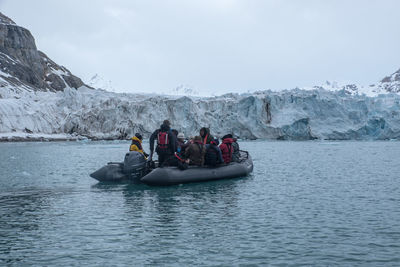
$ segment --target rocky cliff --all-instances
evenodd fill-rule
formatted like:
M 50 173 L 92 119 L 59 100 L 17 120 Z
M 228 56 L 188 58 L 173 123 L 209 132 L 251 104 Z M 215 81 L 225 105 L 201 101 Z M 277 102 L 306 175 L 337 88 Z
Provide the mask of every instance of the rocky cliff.
M 10 85 L 15 87 L 36 90 L 41 90 L 60 91 L 67 87 L 78 88 L 84 84 L 80 79 L 72 74 L 69 70 L 62 66 L 58 65 L 50 59 L 42 52 L 37 50 L 34 39 L 30 32 L 26 29 L 15 24 L 11 19 L 0 13 L 0 86 Z

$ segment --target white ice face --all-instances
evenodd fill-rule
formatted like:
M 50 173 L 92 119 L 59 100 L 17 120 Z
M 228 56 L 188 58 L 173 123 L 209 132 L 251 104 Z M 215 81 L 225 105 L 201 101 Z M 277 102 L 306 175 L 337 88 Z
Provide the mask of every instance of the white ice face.
M 198 134 L 200 128 L 204 126 L 209 127 L 213 136 L 220 137 L 228 133 L 232 133 L 240 138 L 261 138 L 307 140 L 315 138 L 322 139 L 389 139 L 400 138 L 400 96 L 396 94 L 383 94 L 372 97 L 347 92 L 346 90 L 335 90 L 329 91 L 322 88 L 311 90 L 303 90 L 297 89 L 280 92 L 264 91 L 251 94 L 231 94 L 208 98 L 135 94 L 119 94 L 101 90 L 94 90 L 84 87 L 77 89 L 66 88 L 63 92 L 42 92 L 5 86 L 0 88 L 0 139 L 12 136 L 53 135 L 78 135 L 99 138 L 130 138 L 136 132 L 141 132 L 145 138 L 158 127 L 164 119 L 170 119 L 173 128 L 190 136 Z

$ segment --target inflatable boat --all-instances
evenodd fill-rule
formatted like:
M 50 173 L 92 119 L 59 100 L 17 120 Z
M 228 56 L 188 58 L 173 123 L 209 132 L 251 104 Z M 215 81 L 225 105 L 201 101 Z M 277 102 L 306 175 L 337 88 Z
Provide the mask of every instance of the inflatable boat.
M 251 173 L 253 169 L 253 163 L 249 153 L 245 151 L 241 151 L 239 162 L 233 162 L 229 164 L 225 164 L 214 167 L 203 166 L 205 167 L 191 166 L 185 170 L 181 170 L 176 167 L 170 167 L 156 168 L 139 180 L 142 182 L 149 185 L 161 186 L 181 184 L 184 183 L 199 182 L 232 178 L 243 177 Z
M 205 166 L 201 167 L 195 166 L 190 166 L 185 170 L 181 170 L 176 167 L 171 167 L 155 168 L 157 164 L 149 164 L 141 153 L 133 151 L 125 154 L 124 162 L 110 162 L 98 170 L 90 174 L 91 177 L 101 182 L 121 182 L 126 181 L 141 182 L 150 185 L 163 186 L 194 182 L 199 182 L 240 177 L 246 176 L 253 171 L 253 163 L 248 151 L 240 151 L 240 155 L 239 162 L 233 162 L 229 164 L 224 164 L 214 167 Z
M 132 151 L 125 154 L 124 162 L 110 162 L 98 170 L 90 174 L 91 177 L 101 182 L 114 182 L 131 181 L 135 181 L 139 182 L 142 177 L 149 172 L 148 164 L 147 164 L 146 160 L 142 154 L 136 151 Z

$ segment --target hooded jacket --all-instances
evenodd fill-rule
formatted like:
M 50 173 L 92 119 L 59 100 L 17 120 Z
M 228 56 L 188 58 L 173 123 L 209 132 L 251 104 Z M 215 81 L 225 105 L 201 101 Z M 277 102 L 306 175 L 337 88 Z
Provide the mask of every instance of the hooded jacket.
M 222 157 L 225 163 L 227 164 L 231 162 L 232 161 L 233 147 L 232 148 L 233 139 L 231 138 L 226 138 L 222 140 L 222 145 L 221 143 L 220 148 L 222 153 Z
M 214 138 L 210 133 L 210 129 L 205 127 L 204 127 L 200 129 L 200 133 L 203 129 L 204 133 L 205 134 L 201 136 L 203 144 L 210 144 L 211 141 L 215 139 Z
M 132 136 L 132 141 L 129 151 L 137 151 L 141 153 L 143 153 L 142 141 L 137 137 L 135 135 L 133 138 Z
M 132 143 L 131 143 L 129 151 L 136 151 L 142 153 L 146 158 L 148 155 L 148 154 L 144 152 L 142 144 L 142 142 L 138 137 L 134 136 L 133 138 L 132 136 Z

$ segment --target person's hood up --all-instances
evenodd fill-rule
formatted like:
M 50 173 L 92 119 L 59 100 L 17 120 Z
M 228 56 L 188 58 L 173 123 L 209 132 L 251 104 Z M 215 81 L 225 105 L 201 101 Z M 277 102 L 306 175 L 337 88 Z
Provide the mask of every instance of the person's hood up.
M 203 129 L 204 133 L 205 134 L 201 137 L 205 137 L 205 136 L 210 134 L 210 129 L 205 127 L 204 127 L 200 129 L 200 133 Z

